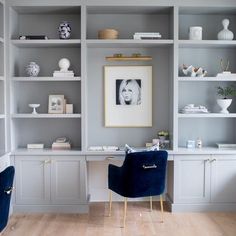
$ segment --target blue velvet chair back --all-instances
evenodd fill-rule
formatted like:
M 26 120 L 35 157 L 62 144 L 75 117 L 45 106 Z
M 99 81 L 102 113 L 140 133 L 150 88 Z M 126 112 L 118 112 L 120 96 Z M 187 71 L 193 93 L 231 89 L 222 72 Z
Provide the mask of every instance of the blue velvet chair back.
M 13 166 L 10 166 L 0 173 L 0 232 L 4 229 L 7 224 L 8 220 L 10 203 L 11 195 L 15 170 Z
M 158 195 L 162 194 L 164 192 L 165 186 L 166 169 L 168 153 L 165 151 L 152 151 L 146 152 L 137 152 L 131 153 L 126 155 L 123 165 L 120 167 L 115 166 L 111 164 L 109 165 L 108 174 L 108 187 L 113 191 L 125 197 L 133 198 L 138 197 L 142 197 Z

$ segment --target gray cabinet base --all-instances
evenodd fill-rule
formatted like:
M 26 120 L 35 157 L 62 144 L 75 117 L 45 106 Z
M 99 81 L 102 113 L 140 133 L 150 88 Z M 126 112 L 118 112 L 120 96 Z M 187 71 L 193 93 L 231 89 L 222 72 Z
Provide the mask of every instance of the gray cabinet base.
M 13 212 L 16 213 L 74 213 L 72 214 L 81 213 L 88 213 L 89 209 L 89 205 L 87 204 L 81 204 L 77 205 L 14 205 L 13 208 Z

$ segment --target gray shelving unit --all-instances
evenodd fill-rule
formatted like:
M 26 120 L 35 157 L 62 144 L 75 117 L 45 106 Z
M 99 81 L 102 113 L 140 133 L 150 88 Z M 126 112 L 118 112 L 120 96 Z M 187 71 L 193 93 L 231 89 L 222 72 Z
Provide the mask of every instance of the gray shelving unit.
M 0 151 L 1 153 L 5 153 L 7 148 L 7 144 L 6 139 L 7 141 L 6 124 L 6 79 L 5 72 L 6 74 L 6 69 L 5 64 L 6 66 L 5 52 L 6 48 L 5 37 L 5 3 L 4 1 L 0 1 Z

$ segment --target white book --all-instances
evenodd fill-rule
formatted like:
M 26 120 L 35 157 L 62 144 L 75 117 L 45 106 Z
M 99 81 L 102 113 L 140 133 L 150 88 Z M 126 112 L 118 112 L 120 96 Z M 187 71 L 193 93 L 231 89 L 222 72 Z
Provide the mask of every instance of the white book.
M 161 34 L 158 32 L 137 32 L 133 35 L 152 35 L 150 36 L 159 35 Z
M 27 144 L 27 149 L 43 149 L 44 148 L 44 144 Z

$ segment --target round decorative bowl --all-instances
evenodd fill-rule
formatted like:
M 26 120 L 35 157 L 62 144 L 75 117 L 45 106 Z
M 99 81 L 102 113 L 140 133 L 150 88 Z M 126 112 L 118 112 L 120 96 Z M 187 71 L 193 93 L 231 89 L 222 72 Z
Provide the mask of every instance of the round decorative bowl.
M 30 62 L 26 67 L 25 69 L 26 73 L 29 77 L 37 77 L 40 71 L 40 69 L 39 65 L 38 65 L 34 62 Z
M 104 30 L 99 30 L 98 33 L 98 38 L 101 39 L 117 39 L 118 37 L 119 32 L 117 30 L 113 29 L 102 29 Z

